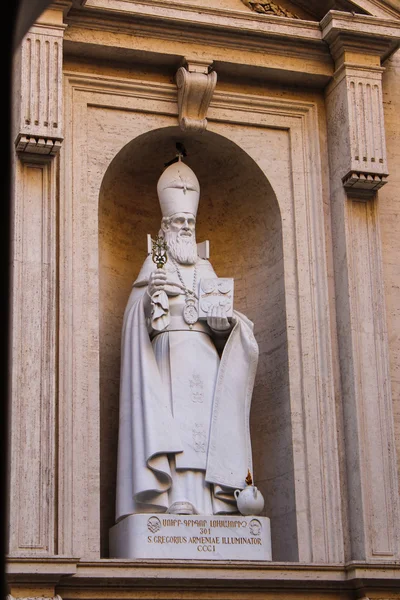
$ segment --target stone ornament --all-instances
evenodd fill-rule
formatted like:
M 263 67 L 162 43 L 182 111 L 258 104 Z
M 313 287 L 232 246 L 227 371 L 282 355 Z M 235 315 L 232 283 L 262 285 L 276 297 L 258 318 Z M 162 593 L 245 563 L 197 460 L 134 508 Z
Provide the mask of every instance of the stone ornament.
M 335 71 L 333 79 L 327 88 L 326 100 L 329 117 L 328 125 L 332 146 L 338 154 L 339 174 L 348 195 L 363 200 L 374 197 L 376 192 L 386 183 L 389 174 L 386 149 L 382 83 L 382 75 L 384 68 L 376 64 L 375 56 L 386 46 L 390 46 L 391 41 L 387 40 L 384 44 L 372 29 L 367 36 L 364 31 L 357 31 L 357 23 L 352 24 L 352 31 L 343 32 L 342 27 L 347 24 L 346 15 L 342 17 L 341 13 L 330 12 L 321 20 L 322 37 L 329 45 L 331 54 L 335 62 Z M 366 53 L 359 65 L 355 59 L 360 46 L 360 38 L 368 48 L 370 56 Z
M 18 101 L 17 107 L 16 132 L 15 145 L 18 152 L 27 152 L 42 155 L 54 155 L 59 152 L 63 139 L 62 65 L 63 47 L 63 38 L 66 25 L 60 23 L 57 14 L 61 9 L 55 9 L 53 23 L 50 18 L 45 24 L 39 22 L 34 25 L 25 36 L 18 52 L 20 58 L 16 62 L 15 78 Z
M 208 72 L 209 68 L 208 63 L 194 63 L 192 62 L 187 65 L 188 68 L 180 67 L 176 74 L 176 83 L 178 90 L 178 100 L 179 126 L 183 131 L 202 132 L 207 128 L 207 121 L 206 117 L 207 113 L 217 81 L 217 75 L 215 71 Z
M 248 7 L 255 12 L 263 14 L 268 14 L 281 17 L 292 18 L 298 19 L 299 17 L 293 13 L 273 2 L 267 1 L 246 0 L 242 0 L 243 4 Z

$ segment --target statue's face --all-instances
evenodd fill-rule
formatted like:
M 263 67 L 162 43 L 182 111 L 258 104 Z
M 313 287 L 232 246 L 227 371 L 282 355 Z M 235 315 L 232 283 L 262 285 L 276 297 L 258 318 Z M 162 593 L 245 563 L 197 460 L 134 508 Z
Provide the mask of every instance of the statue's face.
M 183 264 L 194 264 L 197 259 L 197 249 L 195 233 L 195 228 L 196 220 L 194 215 L 190 213 L 176 213 L 169 217 L 162 219 L 162 229 L 164 233 L 165 239 L 168 245 L 169 252 L 175 260 Z
M 169 218 L 169 230 L 175 232 L 180 236 L 191 237 L 194 235 L 196 220 L 193 214 L 187 213 L 176 213 Z

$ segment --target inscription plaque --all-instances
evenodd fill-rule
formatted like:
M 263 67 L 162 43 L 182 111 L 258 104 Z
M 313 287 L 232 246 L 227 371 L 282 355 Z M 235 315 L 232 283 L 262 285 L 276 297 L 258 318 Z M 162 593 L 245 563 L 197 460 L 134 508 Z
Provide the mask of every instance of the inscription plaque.
M 146 514 L 133 514 L 123 519 L 110 530 L 110 558 L 159 558 L 214 560 L 271 560 L 270 520 L 266 517 L 254 516 L 242 516 Z

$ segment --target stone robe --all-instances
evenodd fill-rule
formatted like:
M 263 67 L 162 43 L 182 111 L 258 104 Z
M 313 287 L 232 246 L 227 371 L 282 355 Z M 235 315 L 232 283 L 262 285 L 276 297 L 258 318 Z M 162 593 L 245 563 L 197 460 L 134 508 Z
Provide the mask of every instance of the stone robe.
M 159 331 L 154 329 L 155 323 L 145 316 L 144 299 L 150 274 L 156 268 L 149 255 L 134 285 L 125 311 L 122 338 L 119 437 L 118 455 L 116 521 L 132 513 L 165 512 L 173 502 L 183 500 L 191 502 L 199 514 L 219 514 L 237 511 L 232 491 L 244 488 L 248 469 L 252 470 L 252 460 L 249 427 L 249 412 L 258 358 L 258 347 L 254 337 L 252 323 L 244 316 L 235 311 L 235 323 L 229 335 L 212 332 L 205 321 L 198 321 L 191 331 L 182 316 L 186 295 L 169 296 L 166 308 L 166 328 Z M 197 278 L 216 276 L 208 260 L 197 259 Z M 179 266 L 187 286 L 191 289 L 194 267 Z M 171 262 L 165 266 L 169 280 L 179 284 L 178 273 Z M 221 358 L 215 346 L 225 342 Z

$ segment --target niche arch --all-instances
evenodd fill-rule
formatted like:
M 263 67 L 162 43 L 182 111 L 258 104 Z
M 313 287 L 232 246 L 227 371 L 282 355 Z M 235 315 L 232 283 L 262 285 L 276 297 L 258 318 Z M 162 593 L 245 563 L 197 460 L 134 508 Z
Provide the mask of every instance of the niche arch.
M 253 320 L 260 353 L 251 413 L 251 429 L 255 480 L 265 497 L 265 514 L 271 518 L 273 553 L 273 560 L 297 561 L 298 555 L 288 365 L 283 251 L 281 215 L 274 189 L 255 161 L 234 142 L 223 136 L 209 131 L 196 135 L 183 134 L 178 127 L 165 127 L 147 132 L 133 139 L 119 151 L 109 165 L 102 180 L 99 197 L 99 276 L 100 416 L 100 487 L 101 556 L 108 557 L 108 530 L 114 523 L 116 460 L 117 455 L 120 347 L 123 314 L 131 288 L 146 255 L 146 233 L 157 234 L 161 217 L 156 188 L 164 163 L 174 157 L 176 141 L 183 141 L 188 153 L 185 162 L 194 170 L 200 182 L 201 194 L 197 220 L 197 241 L 210 240 L 211 262 L 219 276 L 235 277 L 235 307 Z

